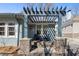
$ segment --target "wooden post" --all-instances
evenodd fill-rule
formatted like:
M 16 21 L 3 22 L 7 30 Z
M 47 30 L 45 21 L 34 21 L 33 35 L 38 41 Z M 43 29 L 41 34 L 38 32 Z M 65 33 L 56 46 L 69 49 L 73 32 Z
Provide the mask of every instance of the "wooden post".
M 60 15 L 58 15 L 58 37 L 62 37 L 62 20 Z

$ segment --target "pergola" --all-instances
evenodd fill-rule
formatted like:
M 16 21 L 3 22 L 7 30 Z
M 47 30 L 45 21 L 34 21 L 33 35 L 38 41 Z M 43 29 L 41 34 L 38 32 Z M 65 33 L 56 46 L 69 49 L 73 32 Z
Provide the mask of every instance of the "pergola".
M 28 15 L 28 24 L 34 24 L 37 23 L 38 25 L 39 23 L 54 24 L 54 25 L 58 25 L 58 28 L 57 28 L 58 29 L 58 35 L 60 37 L 62 36 L 62 18 L 60 17 L 65 16 L 67 12 L 71 11 L 71 10 L 66 10 L 67 9 L 67 7 L 65 7 L 64 8 L 61 6 L 59 9 L 57 6 L 56 8 L 51 8 L 51 11 L 49 7 L 46 11 L 45 8 L 43 9 L 42 8 L 38 8 L 37 7 L 35 9 L 33 7 L 29 8 L 28 6 L 27 8 L 23 7 L 23 9 L 27 16 Z M 53 36 L 54 36 L 53 39 L 54 39 L 56 33 L 54 33 L 55 30 L 53 30 L 53 33 L 52 32 Z M 58 21 L 55 20 L 58 19 Z M 55 26 L 54 26 L 55 27 Z M 55 29 L 55 28 L 54 29 Z
M 49 7 L 46 11 L 44 7 L 44 10 L 41 9 L 43 8 L 39 8 L 39 10 L 36 6 L 35 11 L 33 7 L 29 8 L 28 6 L 27 8 L 23 7 L 23 9 L 27 15 L 28 13 L 29 15 L 33 14 L 31 15 L 40 14 L 44 14 L 49 15 L 54 14 L 55 15 L 60 14 L 64 16 L 65 16 L 67 11 L 66 12 L 67 7 L 64 7 L 64 9 L 61 5 L 61 8 L 55 7 L 57 8 L 52 8 L 52 9 L 51 11 Z M 69 9 L 68 11 L 70 11 Z

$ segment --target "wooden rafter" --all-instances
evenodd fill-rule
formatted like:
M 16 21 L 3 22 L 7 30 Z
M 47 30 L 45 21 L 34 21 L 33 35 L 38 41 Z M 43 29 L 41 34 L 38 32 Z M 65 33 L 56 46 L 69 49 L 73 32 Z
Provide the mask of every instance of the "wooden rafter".
M 29 22 L 31 21 L 33 23 L 51 23 L 55 22 L 56 16 L 49 16 L 47 15 L 43 16 L 35 15 L 31 15 L 30 17 L 30 14 L 28 18 L 30 19 Z
M 61 15 L 65 16 L 67 12 L 66 8 L 67 9 L 67 7 L 65 7 L 63 8 L 62 6 L 59 8 L 57 7 L 56 8 L 52 8 L 52 10 L 50 10 L 49 6 L 47 10 L 45 10 L 46 8 L 44 7 L 44 9 L 41 8 L 42 7 L 38 8 L 36 6 L 35 11 L 33 7 L 31 9 L 29 7 L 26 8 L 24 6 L 23 9 L 26 14 L 30 14 L 31 15 L 33 13 L 33 14 L 46 14 L 46 15 L 50 15 L 50 14 L 61 14 Z M 70 10 L 67 10 L 70 11 Z M 33 12 L 31 13 L 31 12 Z
M 35 14 L 35 12 L 33 8 L 34 7 L 31 7 L 32 13 Z

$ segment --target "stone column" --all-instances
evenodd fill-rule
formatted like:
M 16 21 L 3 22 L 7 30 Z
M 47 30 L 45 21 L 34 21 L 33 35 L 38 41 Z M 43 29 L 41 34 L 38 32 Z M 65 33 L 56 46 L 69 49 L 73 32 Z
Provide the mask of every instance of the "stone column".
M 30 39 L 26 38 L 22 38 L 24 39 L 20 40 L 20 49 L 22 52 L 22 54 L 27 55 L 29 55 L 30 51 Z

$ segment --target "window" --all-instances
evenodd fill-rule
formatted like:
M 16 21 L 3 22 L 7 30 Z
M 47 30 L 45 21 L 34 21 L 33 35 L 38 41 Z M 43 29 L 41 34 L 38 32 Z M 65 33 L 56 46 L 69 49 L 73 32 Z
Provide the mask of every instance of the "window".
M 14 23 L 11 23 L 7 24 L 11 26 L 12 25 L 16 25 Z
M 0 35 L 4 35 L 5 32 L 4 31 L 5 28 L 4 27 L 0 27 Z
M 37 25 L 37 30 L 40 31 L 41 34 L 41 25 Z
M 7 23 L 9 22 L 0 22 L 0 36 L 5 36 L 6 37 L 11 36 L 15 36 L 15 23 L 10 23 L 12 22 Z
M 8 27 L 8 35 L 11 35 L 9 36 L 14 35 L 15 35 L 15 28 L 13 27 Z
M 9 23 L 8 26 L 8 36 L 14 36 L 15 34 L 15 23 Z
M 47 25 L 43 25 L 43 34 L 46 34 L 47 32 L 48 25 L 47 27 Z
M 5 34 L 5 23 L 0 23 L 0 36 L 4 36 Z
M 2 25 L 5 25 L 5 23 L 0 23 L 0 27 Z

